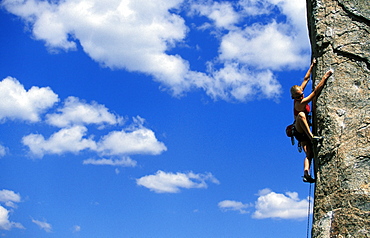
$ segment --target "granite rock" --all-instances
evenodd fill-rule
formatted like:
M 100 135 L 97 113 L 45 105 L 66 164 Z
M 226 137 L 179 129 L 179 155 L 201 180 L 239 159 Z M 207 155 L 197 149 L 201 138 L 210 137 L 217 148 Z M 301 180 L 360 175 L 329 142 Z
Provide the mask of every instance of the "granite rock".
M 323 141 L 315 145 L 315 173 L 317 180 L 315 188 L 314 217 L 312 232 L 312 237 L 370 237 L 370 36 L 370 0 L 307 0 L 307 15 L 312 51 L 318 62 L 313 74 L 314 86 L 319 82 L 327 70 L 332 69 L 334 73 L 327 82 L 323 90 L 314 103 L 314 122 L 313 127 L 314 133 L 326 137 Z

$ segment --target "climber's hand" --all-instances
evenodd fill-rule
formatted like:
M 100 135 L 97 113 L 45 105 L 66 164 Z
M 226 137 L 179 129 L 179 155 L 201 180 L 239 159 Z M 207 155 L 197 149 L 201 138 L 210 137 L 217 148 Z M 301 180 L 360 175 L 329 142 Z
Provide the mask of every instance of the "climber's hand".
M 324 76 L 327 78 L 328 78 L 333 74 L 333 70 L 330 70 L 326 72 Z

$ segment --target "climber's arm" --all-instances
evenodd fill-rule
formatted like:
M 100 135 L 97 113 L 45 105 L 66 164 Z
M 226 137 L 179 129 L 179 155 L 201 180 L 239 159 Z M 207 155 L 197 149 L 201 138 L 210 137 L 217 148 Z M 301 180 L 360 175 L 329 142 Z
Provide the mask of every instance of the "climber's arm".
M 333 72 L 334 71 L 330 70 L 325 73 L 325 74 L 322 78 L 322 79 L 315 88 L 312 93 L 301 101 L 301 104 L 308 103 L 313 100 L 314 97 L 318 95 L 319 95 L 325 84 L 327 80 L 333 73 Z
M 314 58 L 307 72 L 301 85 L 302 92 L 304 90 L 307 84 L 310 79 L 311 72 L 313 68 L 316 63 L 316 59 Z

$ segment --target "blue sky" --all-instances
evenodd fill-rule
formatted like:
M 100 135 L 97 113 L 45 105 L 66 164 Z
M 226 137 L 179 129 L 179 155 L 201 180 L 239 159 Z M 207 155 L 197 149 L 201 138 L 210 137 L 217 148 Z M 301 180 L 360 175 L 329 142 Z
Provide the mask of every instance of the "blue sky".
M 66 0 L 62 1 L 16 0 L 2 0 L 0 14 L 0 56 L 0 235 L 6 237 L 273 237 L 302 237 L 306 235 L 309 185 L 302 183 L 303 157 L 284 134 L 285 127 L 293 121 L 289 88 L 302 80 L 311 58 L 306 23 L 305 0 L 285 0 L 195 1 L 171 0 Z

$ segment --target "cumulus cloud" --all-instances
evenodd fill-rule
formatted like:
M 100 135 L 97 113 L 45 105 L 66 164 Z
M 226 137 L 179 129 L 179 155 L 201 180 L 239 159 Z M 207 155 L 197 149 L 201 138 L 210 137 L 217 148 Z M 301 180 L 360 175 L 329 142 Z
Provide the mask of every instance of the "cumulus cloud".
M 5 230 L 10 230 L 14 228 L 24 229 L 23 225 L 19 223 L 10 221 L 9 219 L 9 215 L 12 211 L 13 210 L 9 210 L 3 206 L 0 205 L 0 229 Z M 21 200 L 21 196 L 13 191 L 4 189 L 0 191 L 0 203 L 3 203 L 6 207 L 16 208 L 16 207 L 15 203 L 19 203 Z
M 303 50 L 298 44 L 294 44 L 295 40 L 295 36 L 291 36 L 286 33 L 290 30 L 286 24 L 281 24 L 274 22 L 267 25 L 256 24 L 241 30 L 231 31 L 222 38 L 220 49 L 220 59 L 227 61 L 236 61 L 260 69 L 264 69 L 279 70 L 283 68 L 289 68 L 291 69 L 303 67 L 307 59 L 308 55 L 307 53 L 303 58 L 301 52 Z
M 18 16 L 27 23 L 35 39 L 42 40 L 50 50 L 76 50 L 78 42 L 91 58 L 106 67 L 144 73 L 149 75 L 177 97 L 193 89 L 201 88 L 211 97 L 216 99 L 245 101 L 258 94 L 273 99 L 280 95 L 280 85 L 274 76 L 276 70 L 301 68 L 308 59 L 309 55 L 307 28 L 305 22 L 305 1 L 271 0 L 241 0 L 237 2 L 162 0 L 151 2 L 143 0 L 115 0 L 103 4 L 98 0 L 79 0 L 53 1 L 27 0 L 23 1 L 3 0 L 2 4 L 6 10 Z M 187 27 L 185 17 L 206 17 L 209 21 L 204 23 L 212 36 L 219 40 L 219 48 L 214 50 L 220 54 L 214 58 L 207 59 L 207 64 L 217 62 L 217 66 L 210 71 L 201 72 L 193 71 L 191 63 L 178 54 L 170 54 L 171 50 L 184 45 L 189 31 L 193 30 L 206 29 L 202 26 Z M 234 72 L 229 71 L 230 64 L 237 64 L 242 71 L 238 80 L 230 85 L 217 78 L 220 73 L 227 74 L 226 78 L 232 78 Z M 67 123 L 63 120 L 68 119 L 67 114 L 63 116 L 50 117 L 50 123 Z M 266 15 L 262 19 L 268 19 L 253 25 L 248 24 L 255 15 Z M 268 73 L 272 74 L 268 79 L 260 83 L 260 78 Z M 262 88 L 255 85 L 263 85 L 274 92 L 265 93 Z M 195 42 L 189 43 L 200 46 Z M 189 11 L 181 15 L 182 11 Z
M 76 97 L 71 96 L 65 100 L 63 106 L 57 108 L 55 113 L 50 113 L 45 116 L 45 122 L 50 125 L 60 128 L 59 131 L 53 132 L 48 138 L 41 134 L 33 133 L 27 135 L 22 138 L 22 143 L 29 148 L 31 155 L 41 158 L 46 154 L 53 154 L 78 153 L 84 150 L 97 153 L 100 156 L 118 156 L 122 159 L 115 158 L 96 160 L 86 160 L 90 164 L 107 164 L 121 166 L 135 166 L 136 162 L 127 157 L 127 155 L 142 154 L 157 155 L 167 150 L 166 146 L 156 138 L 155 133 L 144 126 L 145 120 L 138 116 L 133 118 L 133 122 L 129 125 L 123 127 L 124 122 L 123 117 L 110 112 L 105 106 L 96 102 L 88 103 Z M 13 119 L 19 119 L 33 122 L 42 121 L 45 111 L 53 106 L 59 99 L 57 94 L 47 87 L 43 88 L 33 87 L 30 90 L 26 91 L 21 83 L 14 78 L 8 77 L 0 82 L 0 120 Z M 94 139 L 94 135 L 90 134 L 87 126 L 95 126 L 99 129 L 105 129 L 107 125 L 119 127 L 119 130 L 112 130 L 97 140 Z M 0 144 L 0 157 L 5 156 L 8 149 Z
M 184 39 L 187 29 L 182 18 L 178 15 L 170 13 L 170 9 L 177 7 L 183 1 L 179 0 L 154 1 L 152 2 L 143 0 L 127 1 L 116 0 L 103 4 L 98 0 L 89 1 L 85 0 L 69 0 L 56 3 L 52 2 L 32 0 L 20 1 L 4 0 L 3 4 L 8 11 L 21 17 L 32 26 L 32 32 L 35 38 L 44 41 L 49 48 L 67 50 L 76 49 L 76 42 L 71 39 L 78 39 L 84 50 L 91 58 L 105 66 L 112 68 L 123 68 L 129 71 L 138 71 L 152 75 L 164 84 L 170 86 L 174 91 L 188 87 L 183 80 L 183 76 L 188 70 L 188 63 L 176 55 L 169 55 L 164 53 L 176 43 Z
M 278 219 L 303 219 L 307 217 L 309 200 L 313 198 L 299 199 L 297 192 L 287 192 L 283 194 L 276 193 L 271 190 L 267 188 L 259 191 L 258 194 L 258 198 L 254 205 L 250 204 L 243 203 L 239 201 L 229 200 L 224 200 L 218 203 L 218 207 L 224 212 L 231 211 L 236 211 L 242 214 L 248 213 L 250 212 L 246 209 L 254 206 L 255 210 L 251 216 L 256 219 L 265 219 L 269 218 Z M 312 215 L 313 209 L 312 211 L 313 205 L 310 212 Z
M 87 132 L 87 128 L 82 126 L 76 126 L 69 128 L 64 128 L 53 134 L 46 140 L 43 135 L 37 134 L 32 134 L 25 136 L 22 140 L 23 144 L 29 147 L 31 153 L 38 157 L 42 157 L 46 154 L 61 154 L 69 152 L 73 153 L 77 153 L 83 150 L 87 149 L 96 150 L 96 144 L 93 140 L 88 138 L 84 138 Z
M 284 194 L 275 193 L 269 189 L 264 189 L 258 192 L 259 197 L 256 202 L 255 206 L 256 210 L 253 214 L 253 218 L 260 219 L 270 218 L 291 219 L 301 219 L 307 217 L 309 200 L 307 199 L 302 199 L 302 200 L 298 198 L 298 193 L 294 192 L 287 192 Z M 312 213 L 312 210 L 309 212 Z
M 222 37 L 220 48 L 220 60 L 234 60 L 259 69 L 281 70 L 282 69 L 298 69 L 303 67 L 309 56 L 309 48 L 308 35 L 305 18 L 305 8 L 304 1 L 249 1 L 243 1 L 242 4 L 246 4 L 253 9 L 261 9 L 257 12 L 268 14 L 270 13 L 271 6 L 278 6 L 281 12 L 285 14 L 287 18 L 287 22 L 278 22 L 272 17 L 269 22 L 260 22 L 241 28 L 229 32 Z
M 21 201 L 21 197 L 20 194 L 15 193 L 14 191 L 3 189 L 4 190 L 0 190 L 0 202 L 5 203 L 5 205 L 11 207 L 16 208 L 16 207 L 15 203 L 19 203 Z
M 27 90 L 15 79 L 11 77 L 8 77 L 0 81 L 0 120 L 11 119 L 17 119 L 32 122 L 36 122 L 40 121 L 40 114 L 41 114 L 51 107 L 59 100 L 57 95 L 48 87 L 43 87 L 41 88 L 34 86 Z
M 32 219 L 33 224 L 34 223 L 41 229 L 48 233 L 52 232 L 52 225 L 48 223 L 45 221 L 43 221 Z
M 153 131 L 143 126 L 144 118 L 136 117 L 133 124 L 119 131 L 113 131 L 104 136 L 96 142 L 92 136 L 87 137 L 88 129 L 84 126 L 76 126 L 63 128 L 52 134 L 49 138 L 45 139 L 43 135 L 39 134 L 32 134 L 22 137 L 22 143 L 27 146 L 28 146 L 32 155 L 41 158 L 46 154 L 78 153 L 84 150 L 95 152 L 102 156 L 106 155 L 111 156 L 123 156 L 139 154 L 157 155 L 167 150 L 167 148 L 163 142 L 158 141 Z M 84 164 L 92 164 L 99 165 L 106 164 L 124 166 L 135 166 L 136 162 L 128 158 L 122 158 L 118 160 L 113 159 L 85 160 Z
M 242 202 L 231 200 L 225 200 L 218 203 L 218 207 L 223 211 L 237 211 L 242 214 L 248 213 L 249 212 L 245 209 L 251 206 L 250 204 L 243 204 Z
M 0 229 L 5 230 L 9 230 L 13 228 L 25 229 L 24 228 L 22 224 L 10 221 L 9 220 L 9 210 L 8 210 L 2 206 L 0 206 Z
M 105 155 L 130 154 L 146 154 L 157 155 L 167 150 L 166 146 L 161 142 L 158 141 L 153 131 L 149 129 L 145 128 L 139 128 L 133 131 L 124 131 L 126 130 L 118 131 L 114 131 L 103 137 L 101 141 L 98 144 L 98 150 Z
M 123 120 L 123 118 L 113 114 L 109 112 L 107 108 L 103 105 L 93 102 L 89 104 L 80 100 L 80 99 L 76 97 L 70 96 L 65 101 L 63 107 L 58 109 L 58 113 L 49 114 L 45 117 L 48 124 L 59 127 L 65 127 L 75 125 L 83 125 L 90 124 L 105 125 L 103 124 L 113 125 L 121 123 Z
M 194 174 L 193 172 L 185 173 L 167 173 L 160 170 L 153 175 L 148 175 L 140 178 L 136 180 L 137 184 L 157 193 L 176 193 L 180 192 L 180 188 L 184 188 L 188 189 L 193 188 L 207 188 L 208 186 L 206 180 L 219 185 L 219 181 L 210 173 L 200 174 Z
M 216 34 L 220 38 L 219 54 L 216 61 L 221 67 L 213 67 L 207 71 L 211 80 L 201 80 L 197 85 L 203 88 L 212 98 L 233 99 L 240 101 L 255 99 L 257 94 L 261 98 L 277 99 L 281 93 L 281 86 L 273 72 L 276 71 L 302 68 L 309 59 L 309 44 L 305 16 L 305 1 L 271 0 L 241 0 L 233 6 L 229 3 L 225 3 L 222 16 L 214 13 L 220 4 L 216 2 L 197 3 L 193 5 L 199 9 L 199 14 L 208 17 L 214 24 L 215 28 L 228 29 Z M 253 17 L 257 15 L 265 15 L 267 20 L 239 26 L 236 24 L 243 18 Z M 286 21 L 278 21 L 278 17 L 281 13 L 286 17 Z M 221 23 L 225 19 L 230 19 L 228 27 Z M 212 60 L 207 63 L 213 65 Z M 229 11 L 230 7 L 235 10 Z M 233 17 L 236 13 L 238 17 Z M 243 9 L 237 12 L 239 8 Z M 279 9 L 278 13 L 275 8 Z
M 213 21 L 216 27 L 228 29 L 229 28 L 234 28 L 234 25 L 239 21 L 241 16 L 235 11 L 233 6 L 232 3 L 228 2 L 210 2 L 212 1 L 204 2 L 194 1 L 192 5 L 191 6 L 192 14 L 198 14 L 204 16 L 206 16 Z
M 277 98 L 281 91 L 281 86 L 274 76 L 272 72 L 268 70 L 262 71 L 257 72 L 257 71 L 252 72 L 245 67 L 239 65 L 235 63 L 226 63 L 224 67 L 217 71 L 213 71 L 213 76 L 214 80 L 206 82 L 213 85 L 205 88 L 208 94 L 214 97 L 218 97 L 225 100 L 229 98 L 233 98 L 239 101 L 244 101 L 253 99 L 257 94 L 261 95 L 258 97 L 269 98 Z

